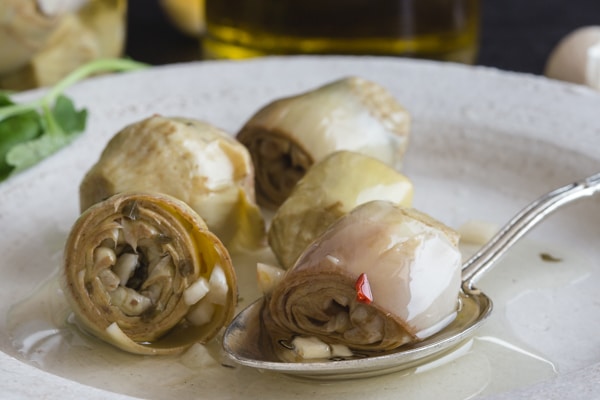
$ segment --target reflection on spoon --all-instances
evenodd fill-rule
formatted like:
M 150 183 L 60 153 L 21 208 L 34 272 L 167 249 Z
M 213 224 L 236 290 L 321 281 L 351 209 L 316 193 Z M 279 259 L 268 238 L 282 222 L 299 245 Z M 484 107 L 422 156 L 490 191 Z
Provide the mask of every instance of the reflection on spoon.
M 460 306 L 455 320 L 442 330 L 422 341 L 374 355 L 364 354 L 362 356 L 339 360 L 291 362 L 282 362 L 273 349 L 267 332 L 260 316 L 264 300 L 259 300 L 241 312 L 227 328 L 223 341 L 223 347 L 232 359 L 238 363 L 249 367 L 318 379 L 342 379 L 373 376 L 414 367 L 449 353 L 471 336 L 490 314 L 492 310 L 492 300 L 475 287 L 475 283 L 495 264 L 510 247 L 547 216 L 559 208 L 581 198 L 592 196 L 600 191 L 600 173 L 554 190 L 532 202 L 511 220 L 478 252 L 462 265 L 462 290 L 459 296 Z

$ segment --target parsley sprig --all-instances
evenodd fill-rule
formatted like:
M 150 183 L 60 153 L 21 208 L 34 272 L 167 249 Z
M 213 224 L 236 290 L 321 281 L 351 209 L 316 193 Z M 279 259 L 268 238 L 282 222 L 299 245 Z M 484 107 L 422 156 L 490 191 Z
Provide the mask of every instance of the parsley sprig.
M 101 59 L 90 62 L 76 69 L 51 88 L 41 97 L 25 103 L 17 103 L 12 100 L 7 92 L 0 92 L 0 181 L 4 180 L 13 175 L 37 163 L 70 143 L 85 130 L 87 118 L 87 109 L 77 110 L 72 100 L 63 94 L 68 87 L 93 74 L 104 72 L 119 71 L 123 72 L 145 68 L 146 64 L 126 59 Z

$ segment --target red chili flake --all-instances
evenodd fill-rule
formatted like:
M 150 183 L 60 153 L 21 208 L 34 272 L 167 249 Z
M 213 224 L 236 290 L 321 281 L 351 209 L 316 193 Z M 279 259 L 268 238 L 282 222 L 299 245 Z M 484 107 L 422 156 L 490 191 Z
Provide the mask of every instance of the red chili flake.
M 362 273 L 358 278 L 355 284 L 355 288 L 357 293 L 357 299 L 358 301 L 366 304 L 370 304 L 373 300 L 371 289 L 366 273 Z

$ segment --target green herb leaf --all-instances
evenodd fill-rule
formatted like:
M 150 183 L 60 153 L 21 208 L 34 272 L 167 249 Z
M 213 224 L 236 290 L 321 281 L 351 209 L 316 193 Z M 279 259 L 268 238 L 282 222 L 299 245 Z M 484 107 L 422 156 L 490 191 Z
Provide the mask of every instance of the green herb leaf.
M 12 101 L 8 93 L 0 91 L 0 181 L 4 180 L 14 174 L 37 163 L 70 143 L 85 130 L 87 117 L 87 109 L 77 110 L 73 102 L 62 94 L 66 88 L 90 75 L 100 72 L 113 71 L 127 71 L 145 68 L 148 65 L 125 59 L 102 59 L 91 62 L 80 67 L 67 76 L 53 87 L 42 97 L 28 103 L 18 104 Z
M 59 96 L 56 101 L 52 113 L 57 123 L 62 129 L 64 133 L 69 135 L 76 133 L 80 133 L 84 131 L 86 124 L 87 114 L 87 110 L 83 109 L 79 111 L 76 110 L 73 102 L 68 98 L 64 96 Z
M 70 143 L 74 138 L 74 136 L 67 136 L 45 135 L 33 140 L 18 144 L 9 150 L 6 156 L 6 162 L 12 167 L 11 174 L 19 172 L 37 163 Z
M 19 144 L 28 142 L 38 137 L 42 131 L 41 120 L 39 115 L 34 111 L 31 111 L 10 117 L 0 123 L 0 181 L 6 179 L 15 168 L 7 160 L 7 156 L 10 150 Z M 5 93 L 0 93 L 0 105 L 11 105 L 13 104 Z
M 69 144 L 74 139 L 85 129 L 87 114 L 87 110 L 76 110 L 72 101 L 66 97 L 61 95 L 57 99 L 53 108 L 46 116 L 45 124 L 46 128 L 46 134 L 34 140 L 24 141 L 14 145 L 6 154 L 6 164 L 12 167 L 11 173 L 16 173 L 33 165 Z M 10 118 L 16 118 L 22 115 Z
M 0 106 L 2 106 L 13 105 L 14 103 L 10 100 L 9 93 L 4 91 L 0 91 Z

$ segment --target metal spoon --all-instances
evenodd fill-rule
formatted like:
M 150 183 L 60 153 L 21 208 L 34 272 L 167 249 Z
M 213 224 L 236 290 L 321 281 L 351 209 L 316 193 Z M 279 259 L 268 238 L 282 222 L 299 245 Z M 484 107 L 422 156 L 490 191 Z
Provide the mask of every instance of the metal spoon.
M 578 199 L 600 193 L 600 173 L 552 191 L 536 200 L 515 216 L 485 245 L 462 265 L 462 289 L 459 295 L 461 305 L 455 320 L 440 332 L 420 342 L 375 355 L 349 359 L 327 361 L 281 362 L 271 349 L 259 316 L 262 305 L 262 299 L 255 302 L 238 314 L 226 330 L 223 340 L 223 348 L 235 362 L 248 367 L 317 379 L 342 379 L 373 376 L 414 367 L 448 354 L 473 335 L 475 331 L 492 312 L 492 300 L 474 286 L 480 277 L 492 267 L 511 246 L 552 212 Z

